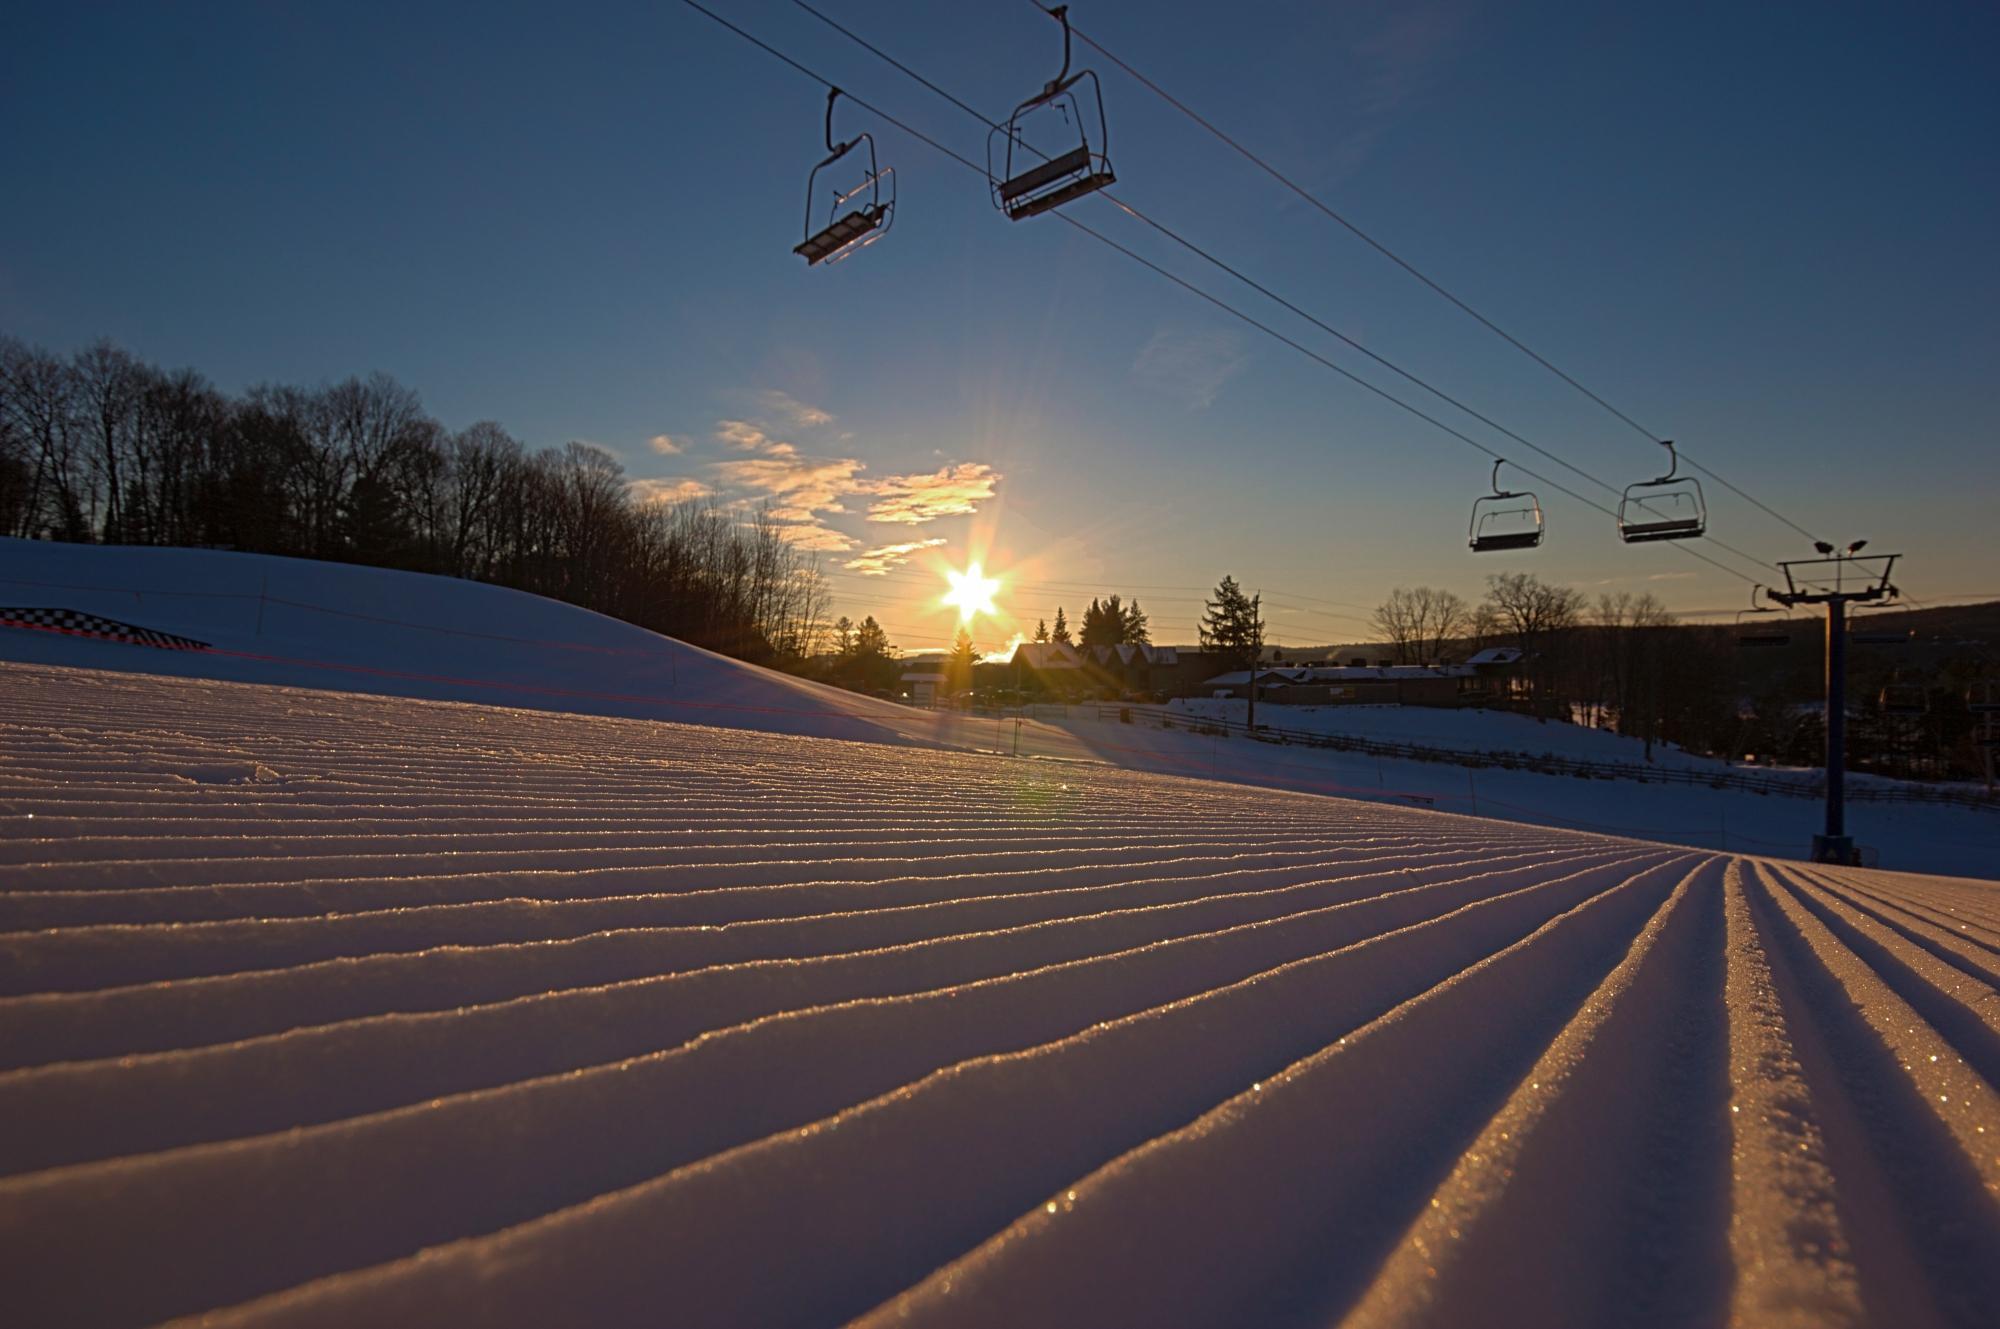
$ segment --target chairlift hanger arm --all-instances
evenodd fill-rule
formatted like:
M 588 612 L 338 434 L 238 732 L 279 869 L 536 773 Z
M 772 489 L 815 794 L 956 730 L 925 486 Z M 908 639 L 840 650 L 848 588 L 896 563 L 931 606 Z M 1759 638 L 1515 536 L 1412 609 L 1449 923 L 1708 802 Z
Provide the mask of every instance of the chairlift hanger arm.
M 1048 83 L 1043 94 L 1044 98 L 1055 96 L 1066 86 L 1071 60 L 1071 30 L 1068 18 L 1068 4 L 1061 4 L 1047 11 L 1053 17 L 1060 21 L 1064 35 L 1062 68 L 1056 78 Z

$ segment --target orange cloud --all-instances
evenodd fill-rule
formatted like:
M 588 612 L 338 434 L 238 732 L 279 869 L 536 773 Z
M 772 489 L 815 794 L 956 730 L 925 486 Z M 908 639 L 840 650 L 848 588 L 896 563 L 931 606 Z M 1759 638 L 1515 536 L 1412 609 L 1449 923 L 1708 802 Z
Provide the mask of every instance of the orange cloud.
M 679 455 L 686 449 L 682 443 L 665 434 L 659 434 L 649 439 L 649 445 L 653 451 L 662 455 Z
M 794 454 L 718 462 L 711 465 L 712 472 L 725 484 L 778 498 L 781 507 L 799 510 L 809 516 L 817 512 L 847 512 L 841 501 L 842 496 L 860 491 L 857 475 L 866 464 L 851 458 L 814 458 Z
M 924 549 L 943 545 L 948 542 L 941 537 L 924 540 L 887 545 L 870 549 L 843 564 L 844 569 L 872 576 L 881 576 L 907 561 L 911 555 Z
M 797 428 L 815 428 L 832 423 L 834 416 L 819 408 L 803 402 L 780 390 L 772 389 L 762 393 L 760 399 L 765 409 L 781 416 Z
M 867 513 L 869 521 L 887 524 L 921 524 L 946 516 L 976 513 L 978 503 L 992 498 L 995 486 L 1003 477 L 986 463 L 958 463 L 933 473 L 885 477 L 881 480 L 862 482 L 856 490 L 876 496 Z
M 818 523 L 780 524 L 774 528 L 779 537 L 792 545 L 806 550 L 843 553 L 853 549 L 859 541 Z
M 790 457 L 798 455 L 796 447 L 790 443 L 773 438 L 757 425 L 750 422 L 735 420 L 718 421 L 717 437 L 730 446 L 739 450 L 774 457 Z
M 672 504 L 710 496 L 715 492 L 712 487 L 699 480 L 688 477 L 663 477 L 628 481 L 628 491 L 635 500 L 643 504 Z

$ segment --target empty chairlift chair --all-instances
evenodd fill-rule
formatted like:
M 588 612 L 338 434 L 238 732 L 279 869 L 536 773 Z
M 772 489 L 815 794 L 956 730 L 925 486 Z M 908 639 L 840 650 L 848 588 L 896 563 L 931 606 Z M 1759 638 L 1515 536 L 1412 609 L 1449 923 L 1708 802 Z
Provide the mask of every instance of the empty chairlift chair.
M 1537 496 L 1532 492 L 1503 491 L 1499 484 L 1499 471 L 1505 460 L 1495 459 L 1492 482 L 1493 493 L 1475 500 L 1469 527 L 1469 546 L 1473 552 L 1497 552 L 1538 547 L 1543 541 L 1544 520 Z
M 879 170 L 872 135 L 865 133 L 837 145 L 833 138 L 833 107 L 841 91 L 835 87 L 828 92 L 824 137 L 830 154 L 815 166 L 809 176 L 804 240 L 793 249 L 811 266 L 839 262 L 880 239 L 893 223 L 895 204 L 894 170 Z M 825 226 L 815 232 L 813 220 L 813 201 L 818 173 L 837 163 L 859 145 L 867 147 L 867 170 L 861 182 L 848 192 L 835 191 Z M 858 206 L 849 206 L 865 198 Z
M 1928 689 L 1922 684 L 1892 680 L 1884 686 L 1879 698 L 1880 707 L 1884 714 L 1895 716 L 1921 716 L 1929 711 Z
M 1749 624 L 1745 624 L 1745 615 L 1764 615 L 1781 613 L 1776 608 L 1758 603 L 1758 592 L 1763 589 L 1762 584 L 1755 584 L 1751 594 L 1751 607 L 1736 614 L 1737 638 L 1739 645 L 1766 647 L 1790 645 L 1791 637 L 1788 616 L 1774 623 L 1767 621 L 1760 623 L 1753 617 Z
M 1914 637 L 1914 630 L 1909 628 L 1897 629 L 1872 624 L 1857 611 L 1849 623 L 1848 638 L 1851 645 L 1885 647 L 1904 647 L 1910 645 Z
M 1670 469 L 1665 475 L 1654 480 L 1628 485 L 1624 491 L 1617 512 L 1617 523 L 1622 541 L 1632 543 L 1698 538 L 1705 533 L 1706 519 L 1705 500 L 1698 480 L 1677 476 L 1678 460 L 1673 441 L 1662 441 L 1670 456 Z
M 1090 69 L 1070 75 L 1071 43 L 1066 4 L 1047 11 L 1064 25 L 1064 58 L 1061 72 L 1035 96 L 1020 104 L 1005 123 L 994 128 L 988 139 L 987 170 L 995 204 L 1011 220 L 1018 221 L 1050 211 L 1116 182 L 1108 156 L 1108 134 L 1099 79 Z M 1060 121 L 1067 149 L 1054 157 L 1031 147 L 1024 134 L 1029 125 L 1041 127 Z M 1077 86 L 1088 79 L 1098 147 L 1093 149 L 1085 102 L 1077 96 Z

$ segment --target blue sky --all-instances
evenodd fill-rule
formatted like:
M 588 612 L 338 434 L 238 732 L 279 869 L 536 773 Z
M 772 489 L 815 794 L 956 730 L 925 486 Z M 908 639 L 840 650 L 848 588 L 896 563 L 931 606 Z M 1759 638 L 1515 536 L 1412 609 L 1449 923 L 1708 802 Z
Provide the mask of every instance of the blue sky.
M 772 498 L 836 576 L 836 612 L 877 614 L 910 647 L 949 638 L 940 569 L 979 554 L 1009 581 L 982 647 L 1102 591 L 1139 595 L 1161 640 L 1191 640 L 1200 594 L 1226 572 L 1268 595 L 1276 638 L 1299 645 L 1361 636 L 1355 619 L 1396 584 L 1444 584 L 1474 597 L 1486 572 L 1521 568 L 1596 591 L 1650 591 L 1689 614 L 1745 604 L 1749 586 L 1669 546 L 1621 547 L 1608 519 L 1541 486 L 1551 532 L 1543 549 L 1495 560 L 1465 550 L 1466 512 L 1489 478 L 1482 456 L 1048 217 L 1010 225 L 974 175 L 844 103 L 838 131 L 872 130 L 901 187 L 894 232 L 848 263 L 809 272 L 796 256 L 807 171 L 819 156 L 824 90 L 681 4 L 631 6 L 35 5 L 19 8 L 0 58 L 0 330 L 63 350 L 106 335 L 153 361 L 201 368 L 227 389 L 385 369 L 412 386 L 449 426 L 492 417 L 535 446 L 582 438 L 615 450 L 648 492 Z M 1999 152 L 2000 13 L 1989 4 L 1682 6 L 1414 3 L 1209 5 L 1102 0 L 1072 8 L 1091 34 L 1626 412 L 1817 534 L 1906 552 L 1901 584 L 1923 600 L 2000 595 L 1992 532 L 1994 367 L 2000 366 Z M 1120 195 L 1325 321 L 1595 475 L 1619 484 L 1657 474 L 1660 450 L 1505 345 L 1080 47 L 1103 75 Z M 1061 30 L 1022 0 L 826 2 L 822 8 L 974 105 L 1000 115 L 1056 72 Z M 976 159 L 983 129 L 785 0 L 714 0 L 714 7 L 797 58 Z M 1073 215 L 1513 457 L 1520 447 L 1438 404 L 1094 198 Z M 1765 560 L 1807 553 L 1795 533 L 1711 484 L 1711 531 Z

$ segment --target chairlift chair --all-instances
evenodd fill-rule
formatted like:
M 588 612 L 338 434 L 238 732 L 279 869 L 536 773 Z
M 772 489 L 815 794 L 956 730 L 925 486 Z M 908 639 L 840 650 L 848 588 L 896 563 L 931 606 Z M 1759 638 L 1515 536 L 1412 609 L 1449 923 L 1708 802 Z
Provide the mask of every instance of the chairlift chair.
M 1782 619 L 1777 623 L 1759 627 L 1745 625 L 1743 616 L 1779 613 L 1779 609 L 1757 603 L 1757 592 L 1763 588 L 1762 584 L 1754 584 L 1751 594 L 1751 607 L 1737 612 L 1736 623 L 1738 645 L 1759 646 L 1784 646 L 1790 644 L 1789 618 Z
M 1925 685 L 1892 680 L 1883 687 L 1879 697 L 1879 704 L 1884 714 L 1900 716 L 1913 716 L 1925 714 L 1929 709 L 1928 691 Z
M 1501 490 L 1498 476 L 1505 459 L 1495 459 L 1492 482 L 1493 493 L 1475 500 L 1469 527 L 1469 546 L 1473 552 L 1497 552 L 1537 547 L 1543 542 L 1544 520 L 1537 496 L 1533 492 Z M 1514 502 L 1516 506 L 1502 506 Z
M 1876 646 L 1909 646 L 1915 635 L 1913 628 L 1900 630 L 1868 627 L 1860 612 L 1856 610 L 1855 617 L 1849 620 L 1848 640 L 1851 645 Z M 1889 612 L 1902 612 L 1892 606 Z
M 1622 541 L 1630 543 L 1697 538 L 1704 534 L 1706 523 L 1705 501 L 1698 479 L 1677 476 L 1678 458 L 1673 441 L 1663 440 L 1670 456 L 1670 470 L 1659 478 L 1626 486 L 1617 511 L 1617 524 Z
M 824 135 L 829 153 L 809 174 L 803 242 L 793 249 L 812 266 L 841 262 L 882 237 L 894 222 L 895 200 L 894 171 L 879 169 L 873 137 L 865 132 L 840 144 L 833 140 L 833 107 L 841 91 L 833 87 L 828 94 Z M 861 182 L 848 192 L 835 192 L 824 228 L 813 230 L 813 202 L 817 175 L 863 144 L 867 150 L 867 170 Z M 854 207 L 848 206 L 865 195 L 865 201 Z
M 996 206 L 1011 220 L 1017 221 L 1045 213 L 1116 182 L 1108 156 L 1108 134 L 1100 82 L 1091 69 L 1070 74 L 1071 37 L 1066 4 L 1047 11 L 1064 25 L 1064 58 L 1061 71 L 1036 95 L 1017 106 L 1007 121 L 990 132 L 987 147 L 987 174 Z M 1027 143 L 1022 130 L 1027 123 L 1046 124 L 1053 116 L 1061 118 L 1072 132 L 1077 144 L 1055 157 L 1042 154 Z M 1094 152 L 1083 100 L 1077 96 L 1077 85 L 1088 79 L 1095 110 L 1098 149 Z M 1038 159 L 1031 165 L 1022 164 L 1029 158 Z

